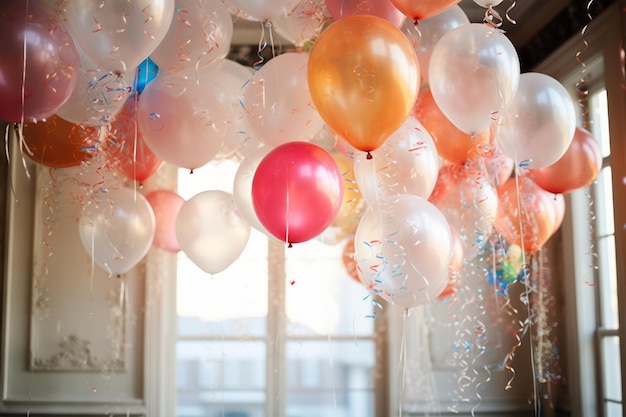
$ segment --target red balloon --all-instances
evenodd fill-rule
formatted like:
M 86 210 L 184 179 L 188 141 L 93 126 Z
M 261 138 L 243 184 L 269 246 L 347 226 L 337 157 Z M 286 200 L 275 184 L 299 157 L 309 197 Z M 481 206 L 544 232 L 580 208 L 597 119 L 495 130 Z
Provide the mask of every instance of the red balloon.
M 146 198 L 150 204 L 155 214 L 155 233 L 153 245 L 173 253 L 179 252 L 180 248 L 176 234 L 176 223 L 178 214 L 185 200 L 175 192 L 170 190 L 163 189 L 153 191 L 146 195 Z
M 72 38 L 63 26 L 62 22 L 43 6 L 36 1 L 25 2 L 21 0 L 2 0 L 0 4 L 0 37 L 2 44 L 0 51 L 0 120 L 17 123 L 23 121 L 35 121 L 48 118 L 58 111 L 69 98 L 74 90 L 78 81 L 80 62 L 79 53 Z
M 597 142 L 590 132 L 582 128 L 577 128 L 571 143 L 564 155 L 558 161 L 551 165 L 540 169 L 533 170 L 529 170 L 529 174 L 536 184 L 545 190 L 557 194 L 565 194 L 580 188 L 588 186 L 595 180 L 602 166 L 602 157 L 600 148 Z
M 112 165 L 118 167 L 126 177 L 141 183 L 150 177 L 162 166 L 163 162 L 159 157 L 154 154 L 143 140 L 143 136 L 138 128 L 136 108 L 138 99 L 133 96 L 129 98 L 110 124 L 110 134 L 107 146 L 109 156 L 109 160 Z
M 414 20 L 423 20 L 434 16 L 442 12 L 460 2 L 460 0 L 391 0 L 394 5 L 397 8 L 408 17 Z
M 340 209 L 343 195 L 343 177 L 337 164 L 331 155 L 321 147 L 307 142 L 290 142 L 279 146 L 270 151 L 258 165 L 252 182 L 252 200 L 254 209 L 260 222 L 266 230 L 278 239 L 290 244 L 307 241 L 322 233 L 330 224 Z
M 404 23 L 406 16 L 393 5 L 390 0 L 325 0 L 326 6 L 333 19 L 337 20 L 344 17 L 352 15 L 371 15 L 380 17 L 399 27 Z
M 541 248 L 558 228 L 563 220 L 565 205 L 563 196 L 559 194 L 553 194 L 544 190 L 527 177 L 510 178 L 499 190 L 499 205 L 495 225 L 496 230 L 511 244 L 515 244 L 530 252 L 535 252 Z

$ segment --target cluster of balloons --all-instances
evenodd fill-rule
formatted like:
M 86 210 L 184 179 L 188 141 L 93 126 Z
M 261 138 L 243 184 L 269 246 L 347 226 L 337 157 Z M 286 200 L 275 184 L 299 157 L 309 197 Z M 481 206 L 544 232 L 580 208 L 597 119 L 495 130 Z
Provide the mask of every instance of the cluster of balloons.
M 562 194 L 589 184 L 599 172 L 601 158 L 597 144 L 589 132 L 576 127 L 575 107 L 565 88 L 554 78 L 538 73 L 521 74 L 517 52 L 504 33 L 486 24 L 470 23 L 455 0 L 406 1 L 400 0 L 153 0 L 93 2 L 89 0 L 4 1 L 0 5 L 0 30 L 6 45 L 0 53 L 0 88 L 0 119 L 19 124 L 24 153 L 36 162 L 54 168 L 79 166 L 120 171 L 129 181 L 143 184 L 165 163 L 193 171 L 216 159 L 236 157 L 239 161 L 232 194 L 208 189 L 185 201 L 172 190 L 156 190 L 144 196 L 139 188 L 125 187 L 86 198 L 79 231 L 86 250 L 104 269 L 119 275 L 136 265 L 152 245 L 171 252 L 182 251 L 205 272 L 218 273 L 235 261 L 246 246 L 251 226 L 289 245 L 319 237 L 334 242 L 349 240 L 343 260 L 350 260 L 350 274 L 375 294 L 406 309 L 452 293 L 451 283 L 462 271 L 464 260 L 479 253 L 494 232 L 526 251 L 538 251 L 561 224 L 564 208 Z M 260 21 L 298 46 L 252 69 L 226 59 L 233 33 L 233 16 Z

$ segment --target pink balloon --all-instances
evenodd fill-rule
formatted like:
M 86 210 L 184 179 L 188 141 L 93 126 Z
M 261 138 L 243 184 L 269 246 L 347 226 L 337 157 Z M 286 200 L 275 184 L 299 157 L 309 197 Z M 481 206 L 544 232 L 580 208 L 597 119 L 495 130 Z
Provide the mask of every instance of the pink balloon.
M 150 204 L 155 214 L 155 233 L 153 245 L 173 253 L 179 252 L 180 248 L 176 234 L 176 223 L 178 214 L 185 200 L 175 192 L 170 190 L 161 189 L 153 191 L 146 195 L 146 198 Z
M 267 231 L 280 240 L 291 244 L 307 241 L 322 233 L 330 224 L 340 209 L 343 195 L 343 177 L 337 164 L 330 154 L 319 146 L 306 142 L 289 142 L 275 148 L 266 155 L 257 167 L 252 184 L 252 197 L 254 209 L 261 223 Z
M 398 27 L 402 26 L 407 17 L 393 5 L 390 0 L 325 0 L 328 10 L 334 19 L 337 20 L 343 17 L 360 14 L 366 14 L 380 17 L 390 22 Z
M 80 65 L 80 57 L 74 42 L 59 19 L 54 16 L 50 11 L 35 1 L 25 2 L 21 0 L 5 0 L 0 3 L 0 37 L 3 43 L 0 54 L 0 119 L 10 122 L 35 121 L 49 117 L 58 111 L 69 98 L 76 87 Z M 27 55 L 24 59 L 24 49 Z
M 179 74 L 172 74 L 165 72 L 156 77 L 143 91 L 138 107 L 138 118 L 139 128 L 148 147 L 162 160 L 176 166 L 192 170 L 203 166 L 216 156 L 224 140 L 226 126 L 223 107 L 216 95 L 217 93 L 213 84 L 202 79 L 191 79 Z

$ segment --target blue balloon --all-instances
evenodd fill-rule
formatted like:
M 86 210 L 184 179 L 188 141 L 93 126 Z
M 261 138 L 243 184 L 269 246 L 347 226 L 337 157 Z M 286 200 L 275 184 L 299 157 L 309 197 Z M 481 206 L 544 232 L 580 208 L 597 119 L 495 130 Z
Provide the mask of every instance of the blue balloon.
M 159 69 L 157 65 L 150 58 L 146 58 L 137 68 L 135 76 L 134 85 L 135 88 L 138 93 L 142 93 L 145 88 L 157 75 Z

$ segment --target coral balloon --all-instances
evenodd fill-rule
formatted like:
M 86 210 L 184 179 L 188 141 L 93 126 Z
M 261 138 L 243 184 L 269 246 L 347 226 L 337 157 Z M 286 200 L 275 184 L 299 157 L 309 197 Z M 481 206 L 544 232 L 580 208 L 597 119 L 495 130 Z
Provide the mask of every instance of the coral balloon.
M 225 57 L 230 47 L 233 33 L 233 24 L 231 16 L 226 6 L 219 0 L 175 0 L 175 12 L 174 17 L 167 33 L 157 48 L 150 54 L 150 58 L 163 70 L 174 72 L 203 68 L 215 61 Z
M 371 206 L 364 214 L 360 222 L 355 235 L 355 250 L 360 280 L 369 290 L 391 303 L 404 308 L 409 308 L 424 304 L 436 299 L 446 286 L 451 255 L 451 236 L 448 224 L 442 213 L 433 205 L 423 198 L 412 195 L 405 194 L 386 197 L 381 204 L 382 209 L 379 213 Z
M 24 123 L 23 129 L 24 142 L 23 146 L 24 152 L 29 158 L 43 165 L 54 168 L 66 168 L 79 165 L 83 162 L 89 161 L 94 155 L 90 150 L 99 142 L 101 130 L 97 127 L 85 126 L 71 123 L 53 114 L 48 120 L 35 123 Z
M 268 232 L 278 239 L 289 244 L 307 241 L 317 236 L 328 227 L 337 214 L 341 206 L 343 194 L 343 178 L 337 164 L 329 153 L 319 146 L 306 142 L 289 142 L 275 148 L 267 154 L 259 164 L 254 175 L 252 186 L 252 198 L 254 209 L 260 222 Z
M 306 141 L 315 135 L 323 127 L 323 122 L 313 105 L 307 82 L 307 66 L 309 57 L 306 53 L 287 52 L 272 59 L 253 75 L 251 80 L 245 88 L 243 95 L 243 103 L 251 131 L 256 138 L 267 145 L 274 147 L 290 141 Z
M 394 6 L 390 0 L 325 0 L 327 8 L 332 17 L 336 20 L 349 16 L 356 15 L 373 15 L 384 19 L 398 27 L 402 26 L 407 17 Z
M 93 199 L 88 201 L 83 208 L 79 222 L 80 239 L 85 249 L 97 264 L 110 274 L 121 275 L 136 266 L 147 253 L 152 244 L 155 231 L 155 215 L 149 203 L 143 195 L 130 188 L 121 188 L 103 193 L 96 194 Z
M 182 251 L 188 256 L 190 260 L 207 273 L 213 274 L 223 271 L 228 267 L 240 256 L 248 241 L 250 233 L 250 226 L 237 212 L 232 195 L 223 191 L 215 190 L 209 190 L 197 194 L 185 202 L 180 209 L 176 223 L 176 235 Z
M 360 151 L 370 152 L 380 147 L 385 140 L 402 125 L 413 107 L 419 86 L 419 66 L 414 48 L 398 28 L 384 19 L 367 15 L 357 15 L 346 17 L 334 22 L 322 33 L 310 52 L 308 72 L 308 82 L 315 107 L 330 129 Z
M 153 241 L 153 245 L 170 252 L 175 253 L 180 252 L 180 247 L 176 235 L 176 223 L 178 215 L 182 206 L 186 201 L 174 191 L 164 189 L 160 189 L 151 192 L 145 196 L 150 204 L 155 214 L 155 233 Z
M 530 169 L 544 168 L 556 162 L 566 151 L 572 141 L 576 126 L 576 111 L 573 101 L 566 88 L 557 80 L 545 74 L 531 72 L 522 74 L 520 78 L 519 88 L 514 98 L 498 122 L 497 140 L 504 153 L 519 163 L 524 162 L 524 165 Z
M 469 160 L 474 158 L 481 153 L 481 149 L 488 145 L 491 140 L 491 133 L 489 128 L 473 136 L 459 130 L 442 112 L 437 105 L 430 90 L 420 95 L 413 112 L 415 116 L 430 134 L 436 145 L 439 155 L 447 161 L 456 164 L 463 164 Z
M 77 84 L 80 65 L 79 53 L 72 38 L 59 19 L 52 15 L 50 11 L 35 1 L 27 2 L 20 0 L 3 0 L 0 4 L 0 37 L 3 43 L 0 54 L 0 119 L 9 122 L 35 121 L 48 118 L 59 110 L 72 94 Z
M 457 27 L 441 37 L 433 49 L 429 66 L 429 85 L 434 99 L 440 109 L 455 126 L 467 134 L 476 134 L 489 128 L 495 118 L 499 117 L 512 100 L 518 88 L 520 77 L 520 65 L 516 50 L 511 42 L 499 29 L 483 24 L 472 23 Z
M 138 101 L 142 98 L 135 96 L 128 99 L 121 110 L 112 121 L 109 126 L 109 135 L 105 145 L 107 150 L 109 160 L 111 165 L 118 167 L 125 176 L 130 179 L 141 183 L 151 176 L 163 165 L 163 161 L 151 151 L 144 141 L 142 133 L 138 130 L 136 109 Z
M 557 162 L 544 168 L 533 170 L 529 170 L 529 175 L 535 183 L 545 190 L 557 194 L 565 194 L 580 188 L 590 185 L 596 178 L 602 166 L 602 157 L 600 148 L 597 142 L 590 132 L 583 128 L 578 127 L 575 131 L 572 142 L 565 153 Z
M 139 128 L 147 145 L 159 158 L 173 165 L 191 170 L 201 167 L 215 157 L 224 141 L 226 126 L 223 107 L 217 96 L 217 91 L 212 83 L 204 79 L 190 79 L 182 75 L 162 72 L 145 88 L 138 106 L 138 116 Z
M 505 183 L 499 191 L 499 204 L 498 213 L 495 223 L 495 228 L 509 243 L 517 245 L 530 252 L 535 252 L 541 248 L 558 228 L 562 221 L 564 213 L 564 199 L 562 195 L 549 193 L 538 186 L 530 178 L 522 177 L 520 178 L 512 178 Z
M 475 241 L 477 248 L 486 242 L 485 238 L 491 231 L 498 212 L 498 199 L 497 192 L 487 178 L 479 171 L 470 166 L 454 165 L 446 165 L 440 169 L 436 185 L 429 199 L 444 214 L 450 225 L 463 236 L 468 237 Z
M 123 74 L 133 70 L 153 52 L 165 37 L 173 19 L 175 0 L 135 0 L 131 2 L 124 0 L 111 0 L 104 2 L 96 2 L 89 0 L 73 0 L 64 3 L 65 19 L 68 29 L 83 51 L 88 54 L 92 61 L 105 71 L 115 72 Z
M 460 0 L 391 0 L 397 9 L 413 20 L 421 20 L 430 18 L 442 12 L 460 2 Z

